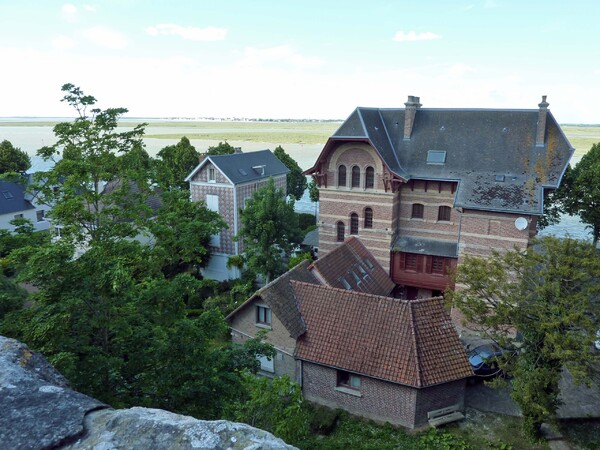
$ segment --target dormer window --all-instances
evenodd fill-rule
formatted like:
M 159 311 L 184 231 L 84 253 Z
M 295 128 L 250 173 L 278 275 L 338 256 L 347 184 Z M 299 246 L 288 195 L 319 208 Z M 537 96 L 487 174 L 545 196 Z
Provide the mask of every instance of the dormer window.
M 441 165 L 445 164 L 446 156 L 446 151 L 434 150 L 429 150 L 427 154 L 427 164 L 434 164 Z
M 264 176 L 265 172 L 265 165 L 260 165 L 258 166 L 254 166 L 252 167 L 255 172 L 262 176 Z

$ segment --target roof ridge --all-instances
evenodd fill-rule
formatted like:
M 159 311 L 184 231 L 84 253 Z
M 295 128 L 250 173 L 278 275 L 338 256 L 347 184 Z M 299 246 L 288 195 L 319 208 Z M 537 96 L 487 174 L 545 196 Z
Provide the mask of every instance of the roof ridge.
M 417 387 L 422 387 L 423 385 L 421 365 L 419 356 L 418 347 L 419 349 L 415 324 L 414 309 L 411 301 L 408 301 L 408 305 L 410 317 L 410 321 L 411 333 L 413 340 L 413 348 L 415 353 L 414 360 L 415 358 L 416 376 L 416 383 Z
M 391 149 L 394 149 L 394 146 L 390 136 L 386 125 L 381 113 L 381 109 L 378 109 L 377 113 L 378 113 L 380 120 L 382 124 L 389 143 Z M 401 166 L 398 155 L 396 151 L 392 152 L 394 156 L 399 168 L 401 168 Z

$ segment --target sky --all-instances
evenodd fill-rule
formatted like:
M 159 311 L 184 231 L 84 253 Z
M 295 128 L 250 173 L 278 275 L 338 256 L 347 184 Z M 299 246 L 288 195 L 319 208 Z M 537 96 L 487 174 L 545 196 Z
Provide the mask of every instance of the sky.
M 128 107 L 130 117 L 214 117 L 344 119 L 358 106 L 402 109 L 409 95 L 420 97 L 423 108 L 455 108 L 536 109 L 542 95 L 548 95 L 549 108 L 560 123 L 600 123 L 600 0 L 460 0 L 365 0 L 361 1 L 221 0 L 100 0 L 96 1 L 0 0 L 0 116 L 74 117 L 74 111 L 60 101 L 62 84 L 72 83 L 97 99 L 99 108 Z

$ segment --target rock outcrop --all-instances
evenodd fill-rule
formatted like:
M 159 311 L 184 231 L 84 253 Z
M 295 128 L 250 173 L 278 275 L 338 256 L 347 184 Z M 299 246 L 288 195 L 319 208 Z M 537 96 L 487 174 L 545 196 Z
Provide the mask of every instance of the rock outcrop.
M 115 410 L 94 399 L 70 389 L 67 380 L 40 355 L 31 351 L 23 343 L 0 336 L 0 448 L 21 449 L 154 449 L 251 449 L 256 450 L 295 449 L 269 433 L 244 424 L 221 421 L 204 421 L 156 409 L 142 408 Z

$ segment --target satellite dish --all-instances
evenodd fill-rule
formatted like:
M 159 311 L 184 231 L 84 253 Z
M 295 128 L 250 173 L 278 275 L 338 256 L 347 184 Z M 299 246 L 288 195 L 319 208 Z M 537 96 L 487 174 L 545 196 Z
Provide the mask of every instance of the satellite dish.
M 515 220 L 515 227 L 520 231 L 524 230 L 528 227 L 528 223 L 527 219 L 523 217 L 520 217 Z

